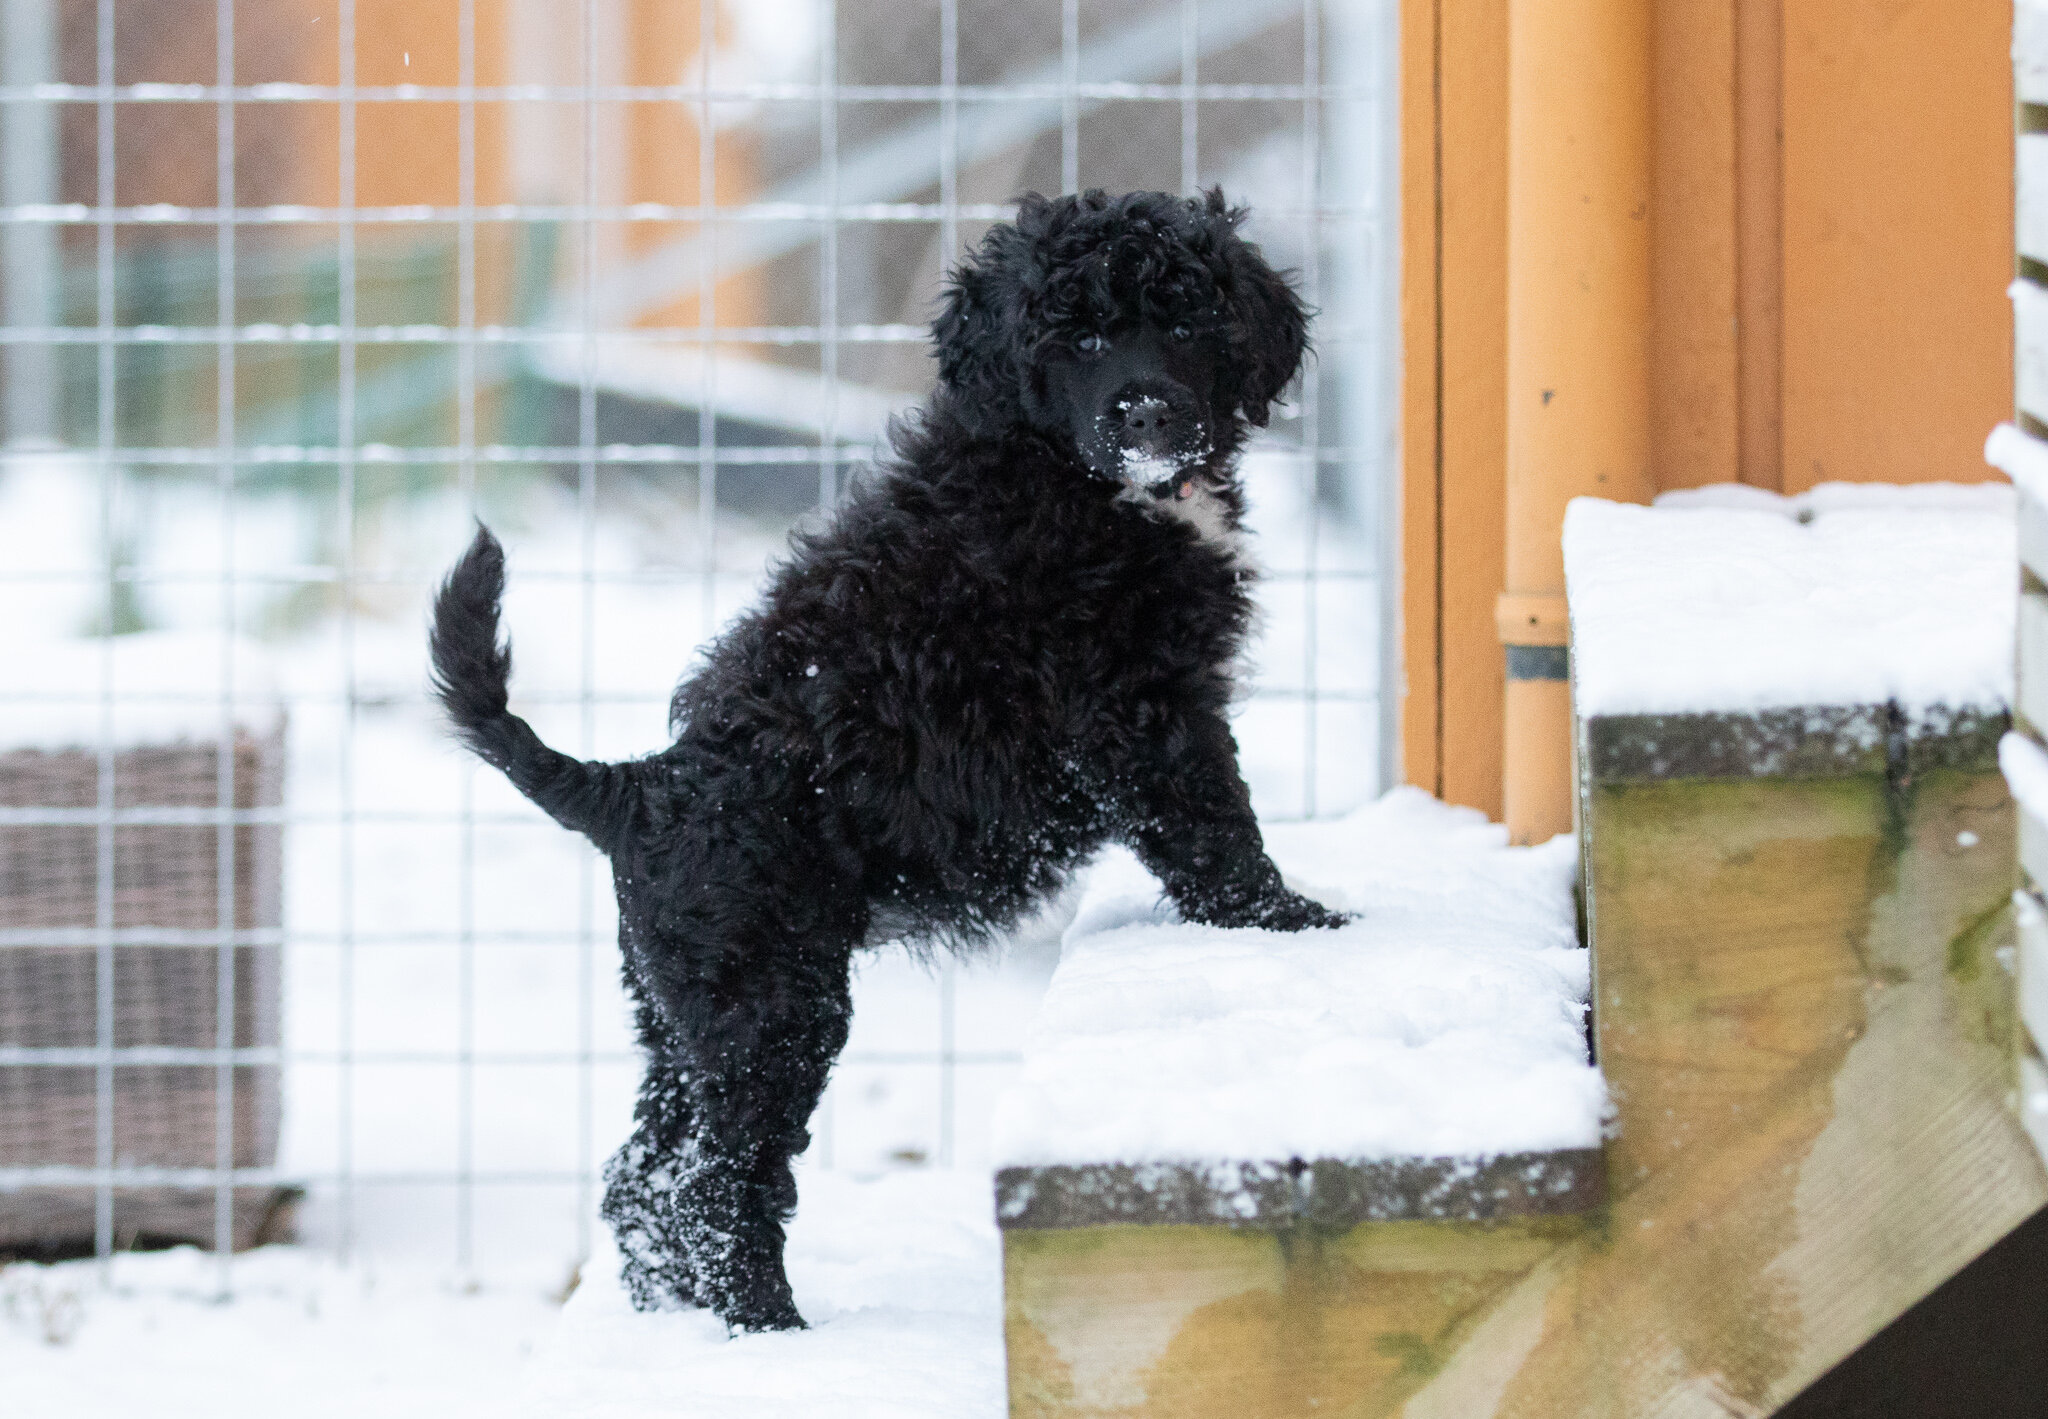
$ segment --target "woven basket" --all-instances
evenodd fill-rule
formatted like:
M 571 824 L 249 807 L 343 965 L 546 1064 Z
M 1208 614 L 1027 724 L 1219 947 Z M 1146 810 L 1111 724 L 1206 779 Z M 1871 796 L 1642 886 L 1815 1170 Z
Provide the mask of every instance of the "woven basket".
M 97 947 L 37 942 L 34 931 L 90 929 L 96 925 L 100 867 L 96 826 L 0 826 L 0 930 L 28 935 L 28 944 L 0 945 L 0 1046 L 92 1048 L 97 1042 Z M 113 831 L 113 927 L 211 933 L 220 926 L 220 830 L 211 825 L 119 825 Z M 216 1047 L 220 955 L 215 944 L 123 944 L 113 950 L 113 1042 L 116 1047 Z M 115 1164 L 212 1169 L 218 1157 L 216 1070 L 210 1065 L 119 1064 L 113 1069 L 112 1132 Z M 89 1168 L 98 1162 L 95 1067 L 0 1065 L 0 1168 L 60 1165 Z M 115 808 L 215 808 L 219 753 L 211 743 L 124 749 L 112 761 Z M 0 1249 L 62 1250 L 91 1244 L 96 1230 L 93 1188 L 35 1188 L 0 1192 Z M 0 752 L 0 807 L 91 809 L 99 803 L 99 759 L 92 750 Z M 116 1243 L 216 1239 L 213 1189 L 116 1189 L 112 1201 Z M 281 923 L 282 827 L 266 823 L 232 828 L 233 917 L 238 930 L 275 930 Z M 280 1036 L 280 947 L 274 942 L 234 946 L 233 1035 L 237 1047 L 276 1047 Z M 263 1064 L 233 1069 L 231 1155 L 237 1168 L 275 1164 L 280 1112 L 280 1070 Z M 282 721 L 261 736 L 238 730 L 233 749 L 234 804 L 241 809 L 281 805 Z M 280 1215 L 276 1189 L 237 1188 L 233 1200 L 233 1244 L 239 1249 L 271 1238 Z

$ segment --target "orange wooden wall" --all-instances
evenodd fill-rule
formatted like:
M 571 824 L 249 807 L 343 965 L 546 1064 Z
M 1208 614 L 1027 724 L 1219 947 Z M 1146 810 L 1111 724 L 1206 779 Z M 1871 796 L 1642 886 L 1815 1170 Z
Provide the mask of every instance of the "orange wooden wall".
M 1999 0 L 1648 0 L 1653 12 L 1651 417 L 1655 482 L 1662 489 L 1736 480 L 1793 492 L 1821 481 L 1983 480 L 1982 438 L 2012 407 L 2010 310 L 2000 293 L 2013 268 L 2010 4 Z M 1508 0 L 1402 0 L 1404 770 L 1407 779 L 1458 802 L 1500 814 L 1504 659 L 1493 621 L 1505 546 L 1506 98 Z

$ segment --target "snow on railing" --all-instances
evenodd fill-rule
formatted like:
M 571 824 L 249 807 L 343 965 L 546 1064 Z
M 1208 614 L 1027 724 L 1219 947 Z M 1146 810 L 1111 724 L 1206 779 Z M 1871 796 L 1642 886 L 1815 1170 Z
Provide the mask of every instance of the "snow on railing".
M 2048 888 L 2048 749 L 2042 745 L 2048 731 L 2048 442 L 2011 424 L 1996 429 L 1987 443 L 1986 459 L 2007 474 L 2016 486 L 2019 507 L 2017 689 L 2015 729 L 2000 745 L 2000 764 L 2019 808 L 2019 862 L 2024 874 L 2020 890 L 2015 896 L 2017 925 L 2016 968 L 2019 1025 L 2015 1033 L 2018 1079 L 2016 1100 L 2022 1122 L 2048 1160 L 2048 1065 L 2043 1062 L 2044 1044 L 2048 1044 L 2048 903 L 2042 895 Z

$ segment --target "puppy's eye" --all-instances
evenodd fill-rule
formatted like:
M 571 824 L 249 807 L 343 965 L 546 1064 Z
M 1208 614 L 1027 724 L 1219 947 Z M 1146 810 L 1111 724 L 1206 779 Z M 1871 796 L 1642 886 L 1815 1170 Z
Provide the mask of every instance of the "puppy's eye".
M 1191 326 L 1185 321 L 1174 326 L 1171 332 L 1171 336 L 1175 341 L 1184 342 L 1193 338 L 1194 332 Z
M 1101 334 L 1092 332 L 1083 336 L 1078 342 L 1078 349 L 1085 354 L 1098 354 L 1106 348 L 1107 342 Z

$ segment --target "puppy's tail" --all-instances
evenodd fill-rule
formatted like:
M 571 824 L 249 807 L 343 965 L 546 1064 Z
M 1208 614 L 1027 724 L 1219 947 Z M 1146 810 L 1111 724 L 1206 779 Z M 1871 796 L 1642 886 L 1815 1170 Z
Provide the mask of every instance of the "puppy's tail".
M 608 853 L 631 820 L 636 788 L 630 766 L 576 760 L 546 746 L 524 720 L 508 711 L 511 647 L 499 637 L 500 601 L 504 584 L 504 551 L 492 533 L 480 523 L 475 539 L 441 585 L 435 601 L 430 640 L 432 686 L 463 742 L 563 826 L 585 834 Z

